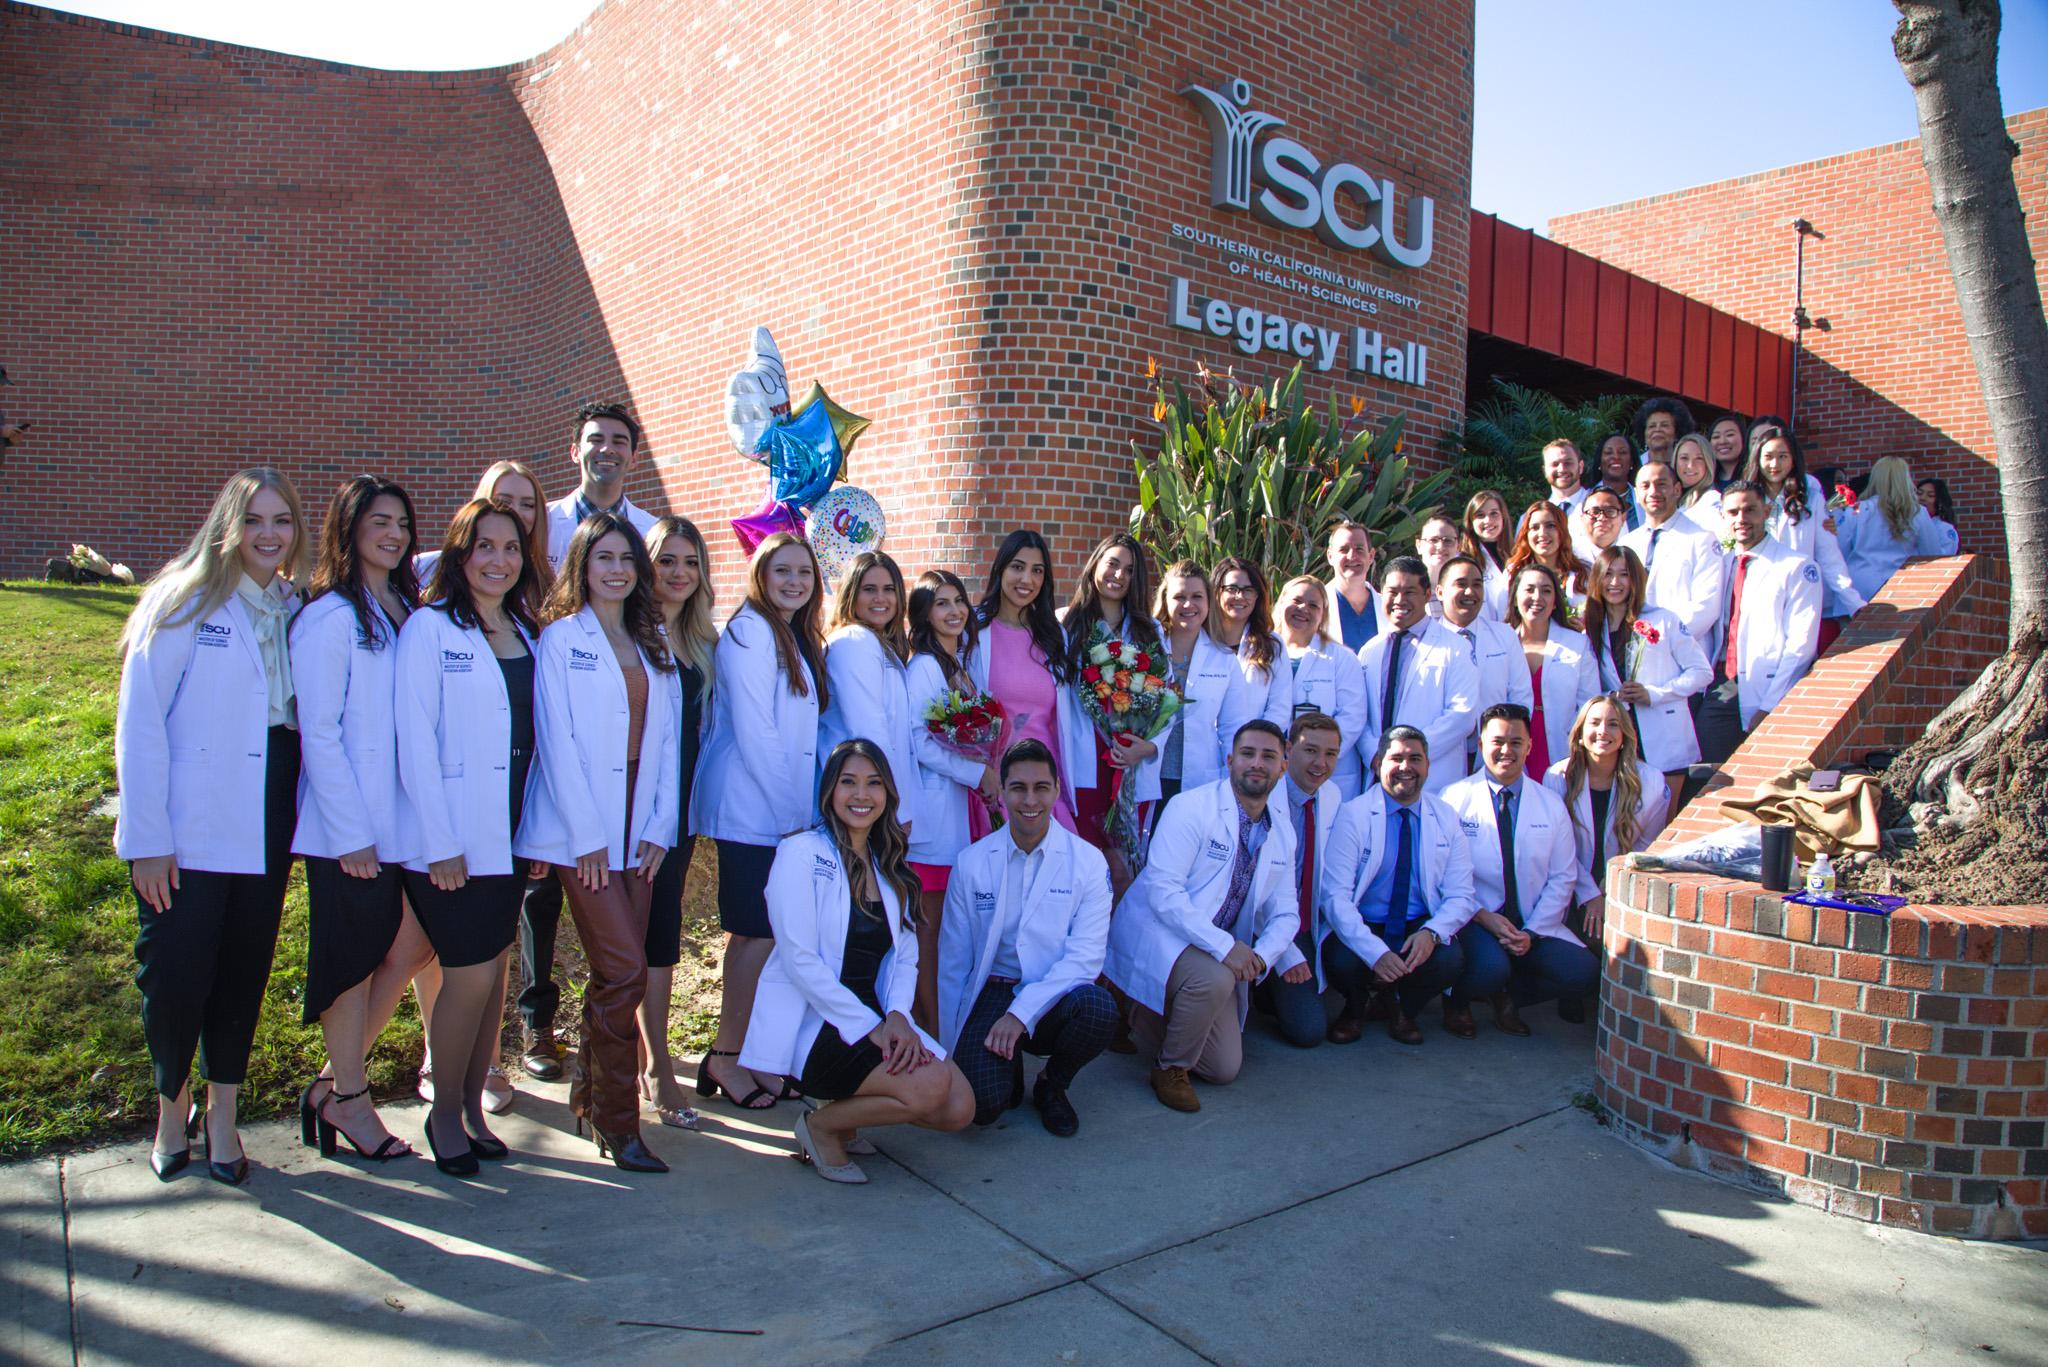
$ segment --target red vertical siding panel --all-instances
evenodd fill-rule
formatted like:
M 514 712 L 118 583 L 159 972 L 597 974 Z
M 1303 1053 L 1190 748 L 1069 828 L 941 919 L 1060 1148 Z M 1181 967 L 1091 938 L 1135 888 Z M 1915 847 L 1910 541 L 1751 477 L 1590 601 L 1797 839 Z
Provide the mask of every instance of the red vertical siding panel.
M 1706 400 L 1708 392 L 1710 308 L 1696 300 L 1686 299 L 1684 303 L 1683 334 L 1683 372 L 1680 390 L 1687 399 Z
M 1562 355 L 1586 365 L 1595 364 L 1597 355 L 1599 265 L 1594 259 L 1578 252 L 1566 251 L 1565 268 Z
M 1473 211 L 1470 217 L 1470 258 L 1467 283 L 1468 297 L 1468 329 L 1480 332 L 1492 332 L 1492 303 L 1493 255 L 1496 219 L 1492 214 Z
M 1656 294 L 1656 341 L 1655 382 L 1659 389 L 1672 394 L 1678 393 L 1683 383 L 1684 320 L 1685 299 L 1671 290 L 1659 287 Z
M 1594 364 L 1599 368 L 1620 375 L 1627 373 L 1627 346 L 1629 322 L 1628 300 L 1630 275 L 1604 263 L 1598 263 L 1598 297 Z
M 1757 381 L 1757 352 L 1761 333 L 1754 325 L 1738 320 L 1734 327 L 1734 367 L 1732 381 L 1733 407 L 1751 415 L 1772 410 L 1761 407 L 1758 402 Z
M 1495 232 L 1495 266 L 1492 284 L 1492 331 L 1494 335 L 1513 342 L 1528 344 L 1528 332 L 1530 231 L 1501 222 Z
M 1561 354 L 1563 327 L 1565 276 L 1565 249 L 1547 239 L 1536 237 L 1531 241 L 1528 344 L 1551 354 Z
M 1738 407 L 1734 402 L 1734 339 L 1736 320 L 1727 314 L 1716 312 L 1711 316 L 1707 399 L 1712 405 L 1723 408 Z M 1750 411 L 1737 408 L 1746 414 Z
M 1655 383 L 1655 361 L 1657 342 L 1657 327 L 1656 286 L 1640 277 L 1630 276 L 1628 280 L 1628 327 L 1625 375 L 1645 385 Z

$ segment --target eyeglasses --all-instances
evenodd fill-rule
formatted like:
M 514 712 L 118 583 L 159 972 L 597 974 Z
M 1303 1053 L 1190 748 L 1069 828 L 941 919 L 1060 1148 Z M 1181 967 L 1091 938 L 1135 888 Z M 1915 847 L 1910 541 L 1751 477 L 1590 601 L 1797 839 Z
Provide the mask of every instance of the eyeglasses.
M 1603 505 L 1598 507 L 1586 506 L 1583 510 L 1585 516 L 1590 519 L 1605 520 L 1622 517 L 1622 509 Z

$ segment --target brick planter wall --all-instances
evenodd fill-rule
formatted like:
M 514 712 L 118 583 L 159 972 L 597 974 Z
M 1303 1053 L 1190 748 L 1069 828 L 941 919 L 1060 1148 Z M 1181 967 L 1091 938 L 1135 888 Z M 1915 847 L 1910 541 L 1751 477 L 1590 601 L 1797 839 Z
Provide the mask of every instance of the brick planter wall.
M 1798 906 L 1738 880 L 1628 870 L 1621 861 L 1609 866 L 1605 977 L 1598 1035 L 1597 1091 L 1622 1134 L 1682 1164 L 1841 1214 L 1919 1230 L 1981 1238 L 2048 1237 L 2048 907 L 1908 907 L 1888 918 Z M 1723 826 L 1718 797 L 1798 762 L 1837 763 L 1911 738 L 2003 646 L 2004 567 L 1982 557 L 1958 557 L 1908 566 L 1729 763 L 1716 787 L 1690 804 L 1660 845 Z

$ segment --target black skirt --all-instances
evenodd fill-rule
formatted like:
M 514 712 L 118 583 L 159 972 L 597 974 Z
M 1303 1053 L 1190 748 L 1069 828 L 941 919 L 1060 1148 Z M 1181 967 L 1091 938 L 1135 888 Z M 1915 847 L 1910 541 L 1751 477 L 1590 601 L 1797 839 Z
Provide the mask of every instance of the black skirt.
M 777 851 L 775 845 L 755 845 L 721 839 L 716 841 L 719 874 L 718 901 L 721 928 L 732 934 L 767 939 L 774 937 L 765 902 L 765 889 Z
M 309 908 L 307 972 L 302 1017 L 304 1024 L 314 1024 L 338 997 L 370 977 L 389 951 L 401 926 L 403 910 L 403 869 L 395 863 L 381 863 L 378 875 L 368 880 L 347 874 L 336 859 L 304 856 Z
M 450 893 L 435 887 L 427 873 L 407 869 L 403 876 L 404 890 L 444 968 L 464 967 L 490 962 L 511 945 L 517 929 L 521 901 L 526 885 L 524 861 L 514 861 L 521 866 L 511 874 L 483 876 L 471 875 L 462 887 Z
M 684 835 L 668 853 L 656 875 L 652 891 L 646 948 L 646 963 L 651 968 L 672 967 L 679 961 L 683 896 L 696 841 L 694 836 Z

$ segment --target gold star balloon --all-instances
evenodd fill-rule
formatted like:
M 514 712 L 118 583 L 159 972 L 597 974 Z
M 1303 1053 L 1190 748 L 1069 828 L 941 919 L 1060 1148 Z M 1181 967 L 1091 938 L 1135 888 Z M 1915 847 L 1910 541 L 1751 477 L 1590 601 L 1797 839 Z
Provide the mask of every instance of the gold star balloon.
M 813 404 L 821 405 L 828 416 L 843 457 L 840 478 L 851 478 L 846 472 L 855 441 L 871 424 L 872 420 L 857 414 L 833 401 L 820 383 L 813 381 L 793 410 L 793 416 L 800 417 Z

